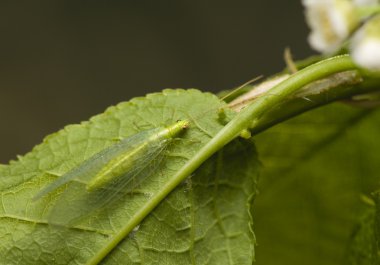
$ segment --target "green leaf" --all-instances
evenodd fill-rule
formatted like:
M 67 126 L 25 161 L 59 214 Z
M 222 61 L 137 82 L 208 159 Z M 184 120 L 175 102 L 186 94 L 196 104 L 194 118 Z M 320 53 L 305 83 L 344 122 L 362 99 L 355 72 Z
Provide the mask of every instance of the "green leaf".
M 377 226 L 378 224 L 376 216 L 379 216 L 376 205 L 374 201 L 367 197 L 363 197 L 363 203 L 364 213 L 360 215 L 362 216 L 359 224 L 357 224 L 353 231 L 352 236 L 349 243 L 348 250 L 348 260 L 350 265 L 371 265 L 380 263 L 380 251 L 379 246 L 380 239 L 377 233 L 379 230 Z
M 142 209 L 152 203 L 151 198 L 162 189 L 166 182 L 204 145 L 223 127 L 217 111 L 224 106 L 216 96 L 195 90 L 166 90 L 162 93 L 151 94 L 144 98 L 137 98 L 110 108 L 103 113 L 79 125 L 71 125 L 48 137 L 28 154 L 0 167 L 0 190 L 1 194 L 0 223 L 0 264 L 84 264 L 100 251 L 108 246 L 126 225 L 133 222 Z M 237 142 L 229 145 L 225 151 L 214 156 L 189 179 L 175 190 L 127 237 L 103 261 L 107 264 L 252 264 L 254 237 L 251 227 L 251 218 L 249 212 L 249 205 L 256 191 L 255 183 L 259 167 L 252 143 L 247 142 L 241 143 Z M 191 127 L 169 149 L 163 164 L 158 172 L 141 185 L 139 190 L 95 216 L 78 224 L 75 228 L 67 229 L 50 226 L 46 222 L 48 213 L 56 200 L 64 189 L 58 190 L 36 202 L 30 200 L 40 189 L 89 157 L 110 145 L 117 139 L 127 137 L 143 130 L 173 123 L 182 119 L 190 119 Z
M 240 142 L 234 142 L 206 162 L 193 176 L 180 186 L 163 201 L 149 217 L 139 226 L 138 231 L 131 236 L 133 240 L 125 240 L 120 247 L 119 251 L 108 258 L 104 264 L 124 264 L 127 258 L 131 264 L 185 264 L 252 264 L 254 256 L 254 245 L 255 241 L 251 227 L 252 223 L 249 210 L 255 191 L 257 173 L 259 167 L 254 149 L 251 144 Z
M 255 139 L 264 169 L 259 187 L 260 193 L 253 208 L 258 245 L 257 250 L 257 264 L 269 265 L 274 264 L 325 264 L 348 264 L 349 255 L 347 245 L 357 224 L 361 221 L 365 207 L 361 200 L 363 194 L 368 195 L 379 188 L 379 176 L 380 166 L 378 157 L 380 128 L 380 111 L 373 109 L 358 109 L 340 102 L 305 114 L 275 127 L 263 133 Z

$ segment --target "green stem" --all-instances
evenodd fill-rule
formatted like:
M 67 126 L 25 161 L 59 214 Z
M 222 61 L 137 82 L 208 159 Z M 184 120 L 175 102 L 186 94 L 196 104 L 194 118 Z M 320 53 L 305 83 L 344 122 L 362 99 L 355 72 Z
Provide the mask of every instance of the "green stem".
M 312 109 L 320 107 L 335 101 L 349 99 L 354 96 L 374 92 L 380 90 L 379 79 L 370 79 L 370 78 L 355 84 L 344 84 L 336 86 L 331 86 L 328 90 L 318 94 L 313 94 L 306 96 L 306 98 L 293 97 L 281 104 L 281 106 L 270 111 L 265 114 L 252 131 L 253 134 L 257 134 L 275 125 Z M 355 82 L 360 80 L 354 80 Z
M 145 205 L 136 213 L 119 233 L 111 238 L 108 244 L 96 254 L 87 264 L 92 265 L 97 264 L 113 250 L 134 228 L 173 190 L 187 177 L 192 173 L 205 161 L 224 146 L 238 136 L 241 131 L 248 128 L 254 129 L 263 114 L 269 111 L 287 98 L 287 97 L 300 88 L 314 81 L 325 77 L 335 73 L 354 69 L 356 68 L 350 57 L 346 55 L 331 58 L 320 62 L 305 68 L 296 73 L 283 82 L 271 89 L 268 95 L 261 97 L 243 110 L 233 119 L 193 157 L 170 179 L 163 188 L 150 199 L 149 203 Z

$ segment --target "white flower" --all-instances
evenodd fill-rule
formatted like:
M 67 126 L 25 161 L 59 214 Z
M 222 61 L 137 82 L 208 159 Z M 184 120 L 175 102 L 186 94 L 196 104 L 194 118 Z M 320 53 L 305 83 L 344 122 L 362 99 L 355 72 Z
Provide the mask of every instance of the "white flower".
M 351 53 L 354 60 L 358 65 L 364 68 L 374 71 L 380 71 L 380 14 L 371 19 L 359 30 L 355 34 L 352 40 L 351 47 Z
M 353 2 L 346 0 L 303 0 L 303 4 L 306 9 L 306 19 L 312 31 L 309 36 L 309 43 L 314 49 L 321 52 L 330 53 L 336 51 L 351 32 L 360 23 Z

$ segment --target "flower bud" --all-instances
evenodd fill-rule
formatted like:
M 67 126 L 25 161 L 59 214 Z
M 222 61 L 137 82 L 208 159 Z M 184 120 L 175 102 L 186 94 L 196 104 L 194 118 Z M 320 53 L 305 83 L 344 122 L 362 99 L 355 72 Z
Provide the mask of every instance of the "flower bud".
M 319 52 L 330 53 L 336 51 L 353 30 L 359 25 L 359 18 L 355 9 L 355 5 L 350 0 L 303 0 L 303 4 L 307 10 L 305 12 L 307 21 L 312 31 L 309 36 L 309 42 L 312 47 Z
M 369 70 L 376 71 L 380 71 L 380 14 L 371 19 L 366 22 L 355 34 L 352 40 L 351 47 L 351 53 L 354 60 L 358 65 Z

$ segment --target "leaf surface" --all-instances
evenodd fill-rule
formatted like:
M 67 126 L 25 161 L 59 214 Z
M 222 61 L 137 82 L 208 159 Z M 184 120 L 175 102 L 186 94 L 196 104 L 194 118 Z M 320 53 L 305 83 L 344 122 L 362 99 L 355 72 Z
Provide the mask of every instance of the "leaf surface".
M 129 222 L 134 219 L 137 212 L 145 205 L 151 203 L 150 198 L 161 189 L 174 173 L 223 127 L 218 111 L 223 105 L 217 97 L 194 90 L 166 90 L 162 93 L 151 94 L 144 98 L 137 98 L 110 108 L 103 113 L 79 125 L 71 125 L 58 132 L 47 137 L 29 153 L 8 165 L 0 165 L 0 191 L 1 195 L 0 222 L 0 264 L 84 264 L 99 251 L 109 244 L 110 240 Z M 253 144 L 249 142 L 236 142 L 228 146 L 225 151 L 214 156 L 189 179 L 175 190 L 126 238 L 103 260 L 103 264 L 251 264 L 253 259 L 254 236 L 251 228 L 250 203 L 256 191 L 256 179 L 259 166 Z M 128 137 L 140 131 L 170 124 L 183 119 L 190 119 L 191 127 L 170 146 L 165 155 L 165 159 L 159 170 L 130 195 L 96 215 L 75 225 L 75 228 L 65 229 L 48 225 L 46 217 L 63 191 L 65 186 L 34 203 L 31 198 L 46 185 L 72 168 L 113 143 L 116 139 Z
M 363 194 L 368 196 L 379 187 L 380 179 L 378 172 L 380 171 L 379 157 L 380 143 L 380 111 L 373 109 L 361 109 L 340 103 L 336 103 L 302 115 L 282 124 L 278 125 L 256 137 L 258 149 L 264 169 L 259 187 L 260 193 L 253 208 L 258 245 L 257 252 L 257 264 L 273 265 L 302 264 L 349 264 L 348 246 L 353 232 L 365 214 L 367 207 L 362 201 Z
M 353 265 L 371 265 L 380 263 L 380 240 L 378 232 L 379 232 L 379 206 L 375 206 L 378 204 L 378 197 L 375 202 L 369 198 L 364 197 L 365 199 L 363 203 L 363 212 L 360 218 L 360 222 L 355 226 L 348 245 L 348 249 L 347 253 L 348 257 L 348 264 Z

